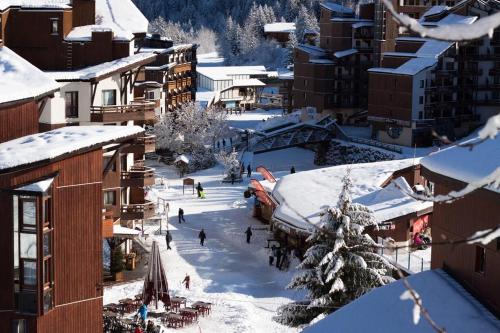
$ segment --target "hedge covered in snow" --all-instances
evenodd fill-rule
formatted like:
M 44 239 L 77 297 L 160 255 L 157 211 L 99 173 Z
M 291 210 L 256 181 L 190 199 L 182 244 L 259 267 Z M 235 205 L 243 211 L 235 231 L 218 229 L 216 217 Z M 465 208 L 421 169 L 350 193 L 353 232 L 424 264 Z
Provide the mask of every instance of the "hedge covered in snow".
M 367 163 L 381 161 L 394 160 L 396 157 L 394 153 L 386 152 L 380 149 L 358 144 L 335 140 L 329 142 L 320 144 L 316 150 L 314 163 L 317 165 L 339 165 L 350 164 Z

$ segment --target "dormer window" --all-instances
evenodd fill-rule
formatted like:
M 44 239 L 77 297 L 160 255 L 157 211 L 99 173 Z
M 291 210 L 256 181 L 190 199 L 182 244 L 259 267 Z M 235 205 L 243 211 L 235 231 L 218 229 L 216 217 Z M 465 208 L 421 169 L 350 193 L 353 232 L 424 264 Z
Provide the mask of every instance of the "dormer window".
M 56 34 L 56 36 L 59 32 L 59 19 L 55 18 L 52 18 L 51 21 L 51 34 Z

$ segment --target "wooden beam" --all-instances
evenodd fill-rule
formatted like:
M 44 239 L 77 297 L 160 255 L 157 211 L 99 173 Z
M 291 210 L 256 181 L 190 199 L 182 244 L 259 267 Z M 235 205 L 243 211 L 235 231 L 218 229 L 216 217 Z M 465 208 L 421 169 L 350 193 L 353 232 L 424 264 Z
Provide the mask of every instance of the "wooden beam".
M 120 147 L 117 147 L 117 149 L 113 155 L 112 156 L 112 157 L 108 162 L 104 169 L 103 174 L 103 178 L 108 174 L 111 169 L 112 164 L 116 161 L 118 154 L 119 156 L 120 151 Z
M 91 106 L 95 105 L 94 104 L 96 92 L 97 86 L 99 82 L 99 81 L 95 82 L 92 82 L 91 85 Z
M 44 108 L 46 105 L 49 98 L 48 96 L 47 96 L 42 99 L 42 100 L 38 102 L 38 106 L 39 116 L 41 116 Z
M 127 104 L 128 100 L 124 99 L 125 93 L 127 89 L 128 81 L 129 83 L 132 74 L 131 71 L 129 71 L 123 74 L 122 75 L 122 79 L 125 78 L 125 79 L 124 83 L 122 80 L 121 84 L 122 84 L 120 91 L 120 97 L 121 101 L 123 104 Z
M 146 66 L 140 66 L 137 70 L 134 76 L 134 78 L 130 83 L 130 93 L 132 93 L 133 92 L 133 88 L 137 80 L 137 78 L 142 68 Z

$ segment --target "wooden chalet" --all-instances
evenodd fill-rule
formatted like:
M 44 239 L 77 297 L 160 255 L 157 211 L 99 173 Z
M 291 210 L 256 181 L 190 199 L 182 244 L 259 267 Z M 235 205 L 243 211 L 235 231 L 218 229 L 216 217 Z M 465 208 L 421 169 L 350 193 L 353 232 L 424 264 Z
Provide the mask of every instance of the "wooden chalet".
M 432 268 L 442 268 L 463 286 L 498 317 L 500 316 L 500 252 L 500 238 L 496 238 L 487 244 L 483 243 L 434 246 L 432 253 Z M 466 148 L 454 147 L 438 152 L 427 157 L 422 160 L 422 174 L 434 185 L 434 195 L 446 195 L 452 191 L 457 191 L 461 190 L 470 183 L 477 182 L 498 170 L 500 159 L 500 138 L 497 134 L 496 139 L 489 139 L 470 150 Z M 500 224 L 500 193 L 498 187 L 492 184 L 476 190 L 450 203 L 435 204 L 432 228 L 433 239 L 437 241 L 446 240 L 462 240 L 470 237 L 479 231 L 497 228 Z M 478 142 L 475 138 L 472 142 Z

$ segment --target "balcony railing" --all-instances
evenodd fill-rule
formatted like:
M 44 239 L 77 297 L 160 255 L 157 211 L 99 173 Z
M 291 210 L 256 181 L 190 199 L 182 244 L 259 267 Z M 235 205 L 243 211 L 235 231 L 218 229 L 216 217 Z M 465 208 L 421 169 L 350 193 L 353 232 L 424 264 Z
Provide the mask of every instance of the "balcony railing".
M 120 122 L 132 120 L 150 122 L 155 120 L 155 103 L 144 101 L 142 102 L 133 102 L 127 105 L 111 106 L 92 106 L 90 110 L 91 112 L 91 122 Z
M 138 220 L 149 219 L 155 215 L 155 203 L 148 201 L 144 203 L 140 204 L 134 204 L 122 205 L 121 210 L 121 220 Z
M 147 153 L 154 153 L 156 150 L 156 136 L 154 135 L 146 135 L 148 136 L 139 137 L 129 146 L 122 149 L 123 154 L 124 153 L 133 153 L 143 155 Z
M 147 167 L 138 167 L 134 166 L 130 171 L 121 173 L 121 187 L 141 187 L 150 186 L 154 185 L 155 181 L 154 174 L 154 169 Z
M 191 71 L 191 63 L 182 63 L 184 64 L 179 64 L 174 67 L 174 73 L 182 73 L 187 71 Z

